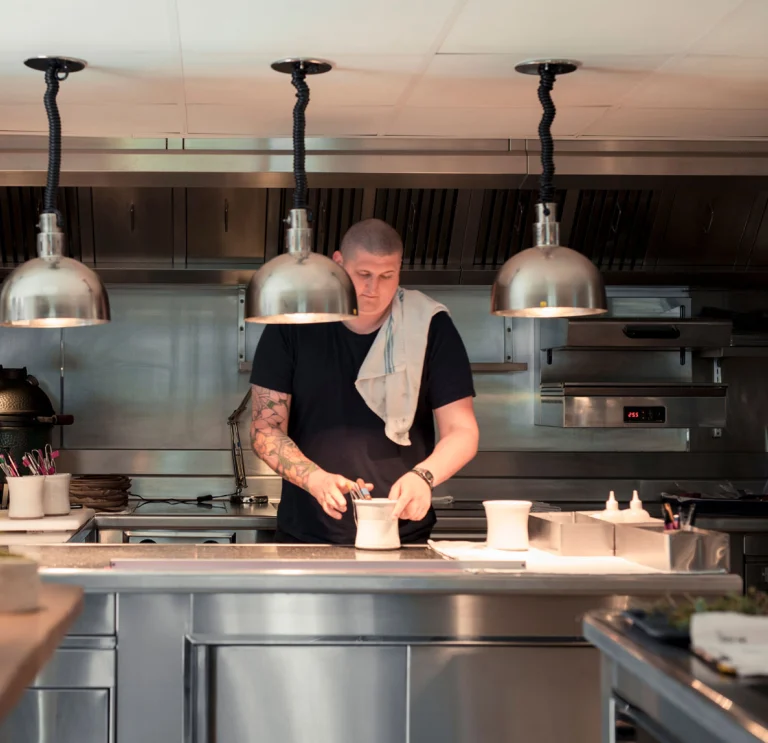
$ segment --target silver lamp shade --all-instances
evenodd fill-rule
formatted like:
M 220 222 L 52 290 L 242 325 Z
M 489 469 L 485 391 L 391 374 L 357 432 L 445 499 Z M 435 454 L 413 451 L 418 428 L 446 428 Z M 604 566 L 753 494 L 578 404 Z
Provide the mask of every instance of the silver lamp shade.
M 110 309 L 106 289 L 95 272 L 76 260 L 63 256 L 64 235 L 58 226 L 55 214 L 43 213 L 40 217 L 40 232 L 37 238 L 39 257 L 26 262 L 13 270 L 3 283 L 0 293 L 0 325 L 6 326 L 56 328 L 102 324 L 110 321 Z
M 607 308 L 605 290 L 601 275 L 593 263 L 580 253 L 559 244 L 559 225 L 555 219 L 556 205 L 551 203 L 546 205 L 549 214 L 545 215 L 545 205 L 537 204 L 537 222 L 535 226 L 536 245 L 510 258 L 499 270 L 492 290 L 491 311 L 494 315 L 544 318 L 595 315 L 605 313 Z
M 357 301 L 355 289 L 346 271 L 331 259 L 311 250 L 312 232 L 308 222 L 307 209 L 292 209 L 288 221 L 289 226 L 286 232 L 287 252 L 270 260 L 254 274 L 247 288 L 245 309 L 246 321 L 277 324 L 319 323 L 351 319 L 357 316 Z

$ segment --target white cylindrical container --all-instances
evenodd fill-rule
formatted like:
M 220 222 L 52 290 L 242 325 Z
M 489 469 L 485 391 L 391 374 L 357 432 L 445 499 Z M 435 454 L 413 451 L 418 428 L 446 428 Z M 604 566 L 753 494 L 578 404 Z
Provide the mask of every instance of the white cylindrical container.
M 386 550 L 399 549 L 401 545 L 399 535 L 398 520 L 392 518 L 397 501 L 384 498 L 373 498 L 369 500 L 352 500 L 357 528 L 355 544 L 356 549 L 379 550 Z
M 44 517 L 43 495 L 45 476 L 39 475 L 29 475 L 31 476 L 7 477 L 9 489 L 9 503 L 8 514 L 9 518 L 26 519 L 35 519 Z
M 520 551 L 527 550 L 529 545 L 528 536 L 528 519 L 532 503 L 528 501 L 491 500 L 482 502 L 486 510 L 487 526 L 487 546 L 494 549 Z
M 70 506 L 69 491 L 71 479 L 71 474 L 67 473 L 59 473 L 45 476 L 43 495 L 43 505 L 45 515 L 68 515 L 70 512 Z

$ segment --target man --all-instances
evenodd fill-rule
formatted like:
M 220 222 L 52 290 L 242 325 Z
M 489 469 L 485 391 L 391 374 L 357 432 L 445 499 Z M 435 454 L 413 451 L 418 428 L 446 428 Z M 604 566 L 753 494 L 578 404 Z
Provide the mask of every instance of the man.
M 355 481 L 368 487 L 372 495 L 396 499 L 402 543 L 427 540 L 436 520 L 431 504 L 432 487 L 446 481 L 475 456 L 478 444 L 478 429 L 473 408 L 474 389 L 468 355 L 448 313 L 440 311 L 431 318 L 415 417 L 409 432 L 410 446 L 400 446 L 385 436 L 385 422 L 368 407 L 354 383 L 381 326 L 386 322 L 398 289 L 403 247 L 397 231 L 380 220 L 368 219 L 350 227 L 333 259 L 349 273 L 357 294 L 359 316 L 347 322 L 301 325 L 267 325 L 256 350 L 251 381 L 253 386 L 252 443 L 255 453 L 284 479 L 277 520 L 276 542 L 354 543 L 356 527 L 346 495 Z M 434 415 L 441 437 L 435 446 Z

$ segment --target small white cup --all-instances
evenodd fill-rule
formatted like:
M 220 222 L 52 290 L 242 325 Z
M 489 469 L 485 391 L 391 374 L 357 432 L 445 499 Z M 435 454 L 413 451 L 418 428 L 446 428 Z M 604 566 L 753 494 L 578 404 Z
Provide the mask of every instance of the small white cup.
M 35 519 L 44 517 L 43 495 L 45 476 L 39 475 L 28 475 L 30 476 L 11 477 L 7 478 L 9 490 L 9 501 L 8 514 L 9 518 L 24 519 Z
M 486 510 L 487 526 L 487 546 L 494 549 L 518 551 L 525 551 L 529 548 L 528 529 L 528 523 L 529 513 L 532 505 L 532 501 L 509 501 L 494 500 L 482 502 Z
M 70 511 L 69 489 L 70 489 L 71 474 L 67 473 L 60 473 L 45 476 L 43 492 L 43 506 L 45 515 L 68 515 Z

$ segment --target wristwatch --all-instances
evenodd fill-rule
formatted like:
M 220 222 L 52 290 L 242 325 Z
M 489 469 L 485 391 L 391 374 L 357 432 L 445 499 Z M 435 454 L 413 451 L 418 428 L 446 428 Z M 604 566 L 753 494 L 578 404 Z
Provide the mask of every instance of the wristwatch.
M 415 467 L 410 471 L 422 478 L 429 486 L 432 490 L 434 486 L 434 477 L 432 473 L 428 470 L 419 467 Z

